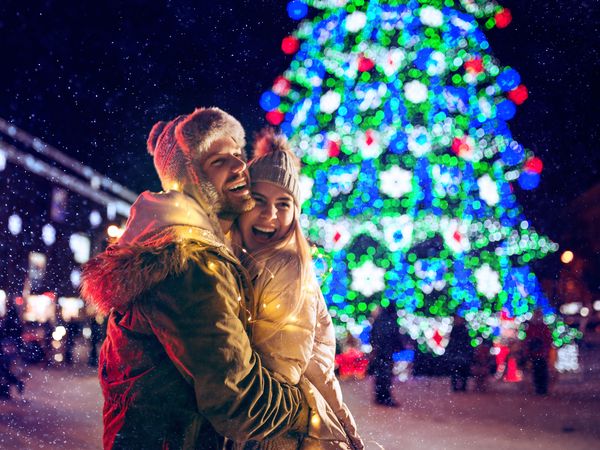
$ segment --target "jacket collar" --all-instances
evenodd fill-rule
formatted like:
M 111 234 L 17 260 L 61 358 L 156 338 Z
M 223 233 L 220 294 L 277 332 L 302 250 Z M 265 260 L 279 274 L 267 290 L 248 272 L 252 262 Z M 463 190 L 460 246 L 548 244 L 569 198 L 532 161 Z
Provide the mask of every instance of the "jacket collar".
M 120 246 L 135 245 L 154 247 L 158 246 L 164 237 L 164 230 L 172 227 L 171 234 L 172 239 L 185 238 L 201 230 L 205 238 L 210 240 L 217 244 L 225 241 L 220 225 L 215 215 L 210 213 L 207 208 L 196 199 L 181 192 L 173 191 L 154 193 L 146 191 L 140 195 L 131 208 L 130 216 L 127 222 L 125 231 L 116 245 Z
M 131 210 L 131 214 L 122 237 L 114 244 L 88 262 L 84 267 L 81 288 L 82 297 L 95 305 L 101 313 L 107 314 L 112 308 L 119 310 L 126 308 L 135 298 L 152 286 L 162 281 L 171 274 L 178 274 L 186 270 L 191 259 L 197 252 L 212 251 L 237 266 L 240 264 L 227 244 L 217 220 L 213 217 L 194 199 L 180 192 L 170 191 L 162 193 L 145 192 L 138 197 Z

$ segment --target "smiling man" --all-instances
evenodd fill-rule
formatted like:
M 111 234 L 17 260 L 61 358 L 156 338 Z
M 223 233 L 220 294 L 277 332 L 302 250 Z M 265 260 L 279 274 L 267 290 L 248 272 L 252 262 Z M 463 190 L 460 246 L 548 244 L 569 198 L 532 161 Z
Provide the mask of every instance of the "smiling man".
M 104 401 L 104 448 L 164 448 L 215 449 L 223 447 L 223 436 L 236 441 L 261 440 L 285 433 L 305 434 L 308 428 L 309 409 L 298 388 L 277 382 L 262 365 L 259 357 L 252 351 L 246 331 L 250 280 L 227 245 L 224 236 L 237 216 L 253 207 L 244 153 L 244 131 L 237 120 L 218 108 L 202 108 L 189 115 L 155 124 L 148 139 L 148 147 L 164 190 L 160 193 L 143 192 L 133 205 L 125 233 L 118 241 L 87 264 L 81 294 L 109 316 L 107 335 L 100 356 L 99 373 Z

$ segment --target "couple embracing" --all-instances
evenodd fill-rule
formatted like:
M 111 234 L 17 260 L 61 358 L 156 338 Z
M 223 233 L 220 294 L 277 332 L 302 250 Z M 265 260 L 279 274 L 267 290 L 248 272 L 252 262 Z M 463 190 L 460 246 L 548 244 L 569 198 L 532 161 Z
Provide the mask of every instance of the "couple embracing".
M 153 126 L 147 145 L 163 188 L 163 193 L 143 192 L 134 204 L 123 236 L 85 266 L 82 295 L 109 316 L 107 336 L 101 350 L 99 374 L 103 395 L 104 448 L 111 449 L 364 449 L 353 418 L 343 401 L 340 386 L 334 374 L 335 335 L 331 320 L 312 269 L 310 248 L 300 229 L 298 163 L 283 138 L 270 131 L 262 134 L 255 145 L 254 159 L 246 163 L 244 130 L 236 119 L 217 108 L 200 108 L 192 113 Z

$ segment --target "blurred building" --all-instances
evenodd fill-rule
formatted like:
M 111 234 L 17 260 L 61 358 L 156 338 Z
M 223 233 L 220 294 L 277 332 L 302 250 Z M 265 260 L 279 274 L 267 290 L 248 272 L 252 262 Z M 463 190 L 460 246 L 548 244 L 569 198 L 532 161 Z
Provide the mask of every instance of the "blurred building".
M 595 330 L 600 332 L 600 182 L 573 201 L 564 215 L 569 220 L 564 224 L 565 232 L 562 239 L 563 245 L 561 253 L 561 267 L 556 285 L 556 294 L 560 301 L 562 313 L 583 331 Z
M 16 127 L 0 118 L 0 304 L 0 314 L 8 302 L 15 302 L 24 321 L 39 323 L 83 319 L 79 314 L 84 314 L 83 302 L 79 298 L 79 285 L 82 265 L 105 245 L 109 225 L 121 225 L 127 216 L 130 205 L 136 194 Z

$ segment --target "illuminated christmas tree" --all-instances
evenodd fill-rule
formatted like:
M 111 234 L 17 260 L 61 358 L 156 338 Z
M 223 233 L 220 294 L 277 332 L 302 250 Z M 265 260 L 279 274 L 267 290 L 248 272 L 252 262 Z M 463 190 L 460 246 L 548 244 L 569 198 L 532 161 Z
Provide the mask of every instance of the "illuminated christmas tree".
M 501 66 L 491 55 L 490 48 L 478 20 L 488 29 L 507 26 L 511 19 L 510 12 L 491 0 L 302 0 L 288 3 L 289 16 L 302 21 L 294 34 L 283 39 L 282 51 L 295 56 L 289 68 L 260 99 L 269 123 L 280 126 L 302 159 L 303 224 L 310 239 L 324 250 L 331 270 L 322 287 L 336 324 L 357 334 L 367 323 L 367 317 L 375 307 L 395 301 L 400 310 L 399 324 L 423 349 L 442 354 L 454 313 L 466 317 L 475 344 L 497 332 L 501 314 L 513 318 L 517 324 L 527 320 L 534 309 L 541 308 L 552 327 L 556 345 L 572 340 L 573 335 L 549 305 L 529 264 L 558 248 L 556 244 L 535 232 L 524 216 L 512 192 L 514 188 L 529 190 L 537 187 L 543 163 L 513 138 L 507 124 L 528 94 L 516 70 Z

